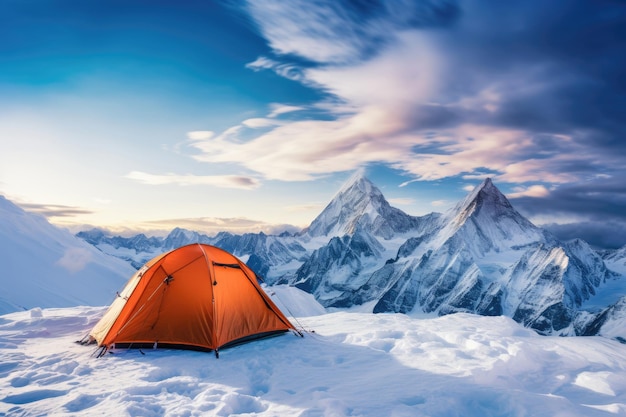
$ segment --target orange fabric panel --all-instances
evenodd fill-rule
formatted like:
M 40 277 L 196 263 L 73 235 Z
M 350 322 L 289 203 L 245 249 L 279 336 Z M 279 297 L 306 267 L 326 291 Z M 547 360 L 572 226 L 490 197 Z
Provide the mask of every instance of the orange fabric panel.
M 291 328 L 283 322 L 271 308 L 271 304 L 266 303 L 261 294 L 262 290 L 256 282 L 251 283 L 242 269 L 213 265 L 216 284 L 214 288 L 216 307 L 216 333 L 218 337 L 217 345 L 221 346 L 237 339 L 259 333 L 281 330 L 287 330 Z

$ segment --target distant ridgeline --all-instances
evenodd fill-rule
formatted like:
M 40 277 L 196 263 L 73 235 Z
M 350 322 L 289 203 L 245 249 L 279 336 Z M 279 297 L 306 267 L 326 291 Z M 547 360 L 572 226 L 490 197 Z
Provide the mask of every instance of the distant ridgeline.
M 137 268 L 157 254 L 190 243 L 204 243 L 218 246 L 236 255 L 269 284 L 288 284 L 309 292 L 325 307 L 345 308 L 357 305 L 367 306 L 374 313 L 390 312 L 443 315 L 458 312 L 468 312 L 484 315 L 505 315 L 543 334 L 576 335 L 600 335 L 626 340 L 626 248 L 599 254 L 581 240 L 561 242 L 545 230 L 538 228 L 517 211 L 488 178 L 446 214 L 433 213 L 422 217 L 411 216 L 389 205 L 379 189 L 362 175 L 356 175 L 346 183 L 309 227 L 296 234 L 267 235 L 263 233 L 238 235 L 222 232 L 213 237 L 177 228 L 164 238 L 148 237 L 142 234 L 130 238 L 112 237 L 98 230 L 81 232 L 77 236 L 94 245 L 104 252 L 126 260 Z

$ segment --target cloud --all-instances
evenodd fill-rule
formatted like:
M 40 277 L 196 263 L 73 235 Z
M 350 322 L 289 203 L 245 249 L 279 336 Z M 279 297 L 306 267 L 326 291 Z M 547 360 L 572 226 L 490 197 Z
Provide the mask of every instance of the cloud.
M 455 20 L 459 13 L 459 8 L 454 1 L 433 1 L 425 0 L 418 2 L 406 0 L 402 1 L 367 3 L 327 0 L 312 2 L 304 0 L 285 2 L 278 0 L 248 0 L 247 10 L 258 24 L 262 34 L 268 41 L 271 48 L 279 55 L 293 54 L 314 62 L 325 63 L 345 63 L 364 59 L 386 43 L 391 41 L 397 32 L 413 27 L 436 27 L 448 25 Z
M 205 140 L 209 139 L 214 136 L 214 132 L 210 131 L 191 131 L 187 133 L 187 137 L 191 140 Z
M 278 125 L 273 129 L 248 141 L 241 141 L 235 136 L 225 134 L 202 141 L 197 141 L 188 144 L 201 152 L 193 157 L 200 161 L 237 163 L 260 174 L 265 178 L 289 181 L 308 180 L 334 172 L 354 170 L 364 163 L 379 161 L 392 162 L 411 158 L 411 148 L 416 144 L 416 137 L 405 134 L 407 120 L 412 117 L 395 95 L 402 94 L 405 101 L 426 100 L 436 82 L 427 74 L 415 79 L 415 73 L 398 67 L 394 62 L 407 54 L 420 57 L 431 66 L 436 65 L 437 59 L 427 47 L 419 48 L 420 43 L 406 41 L 379 57 L 362 65 L 353 71 L 337 68 L 325 70 L 309 70 L 306 75 L 312 82 L 326 85 L 327 89 L 335 95 L 343 97 L 339 113 L 343 113 L 346 99 L 355 110 L 350 114 L 344 114 L 331 120 L 297 120 Z M 371 78 L 397 80 L 378 87 L 371 85 Z M 332 105 L 327 104 L 332 112 Z
M 71 217 L 84 214 L 92 214 L 94 211 L 78 207 L 62 205 L 46 204 L 19 203 L 20 207 L 27 211 L 40 214 L 47 218 L 56 217 Z
M 440 207 L 445 206 L 450 204 L 450 201 L 446 200 L 435 200 L 431 202 L 431 205 L 435 207 Z
M 615 220 L 626 221 L 626 212 L 624 208 L 626 204 L 626 185 L 621 178 L 614 177 L 609 179 L 601 178 L 570 184 L 566 184 L 556 187 L 547 195 L 540 198 L 527 196 L 511 199 L 517 207 L 530 215 L 539 215 L 547 212 L 560 213 L 576 213 L 580 216 L 584 216 L 589 220 L 605 221 Z
M 242 125 L 249 128 L 263 128 L 276 126 L 282 123 L 274 119 L 267 117 L 269 118 L 253 118 L 247 119 L 242 122 Z
M 527 194 L 522 196 L 509 196 L 513 205 L 523 214 L 536 224 L 546 227 L 561 239 L 581 238 L 597 247 L 617 247 L 626 245 L 626 234 L 622 232 L 626 229 L 626 186 L 620 177 L 613 177 L 609 178 L 601 177 L 581 182 L 560 185 L 551 190 L 547 195 L 539 196 L 531 196 Z
M 516 187 L 514 193 L 509 193 L 507 198 L 511 199 L 523 197 L 547 197 L 550 192 L 545 186 L 541 185 L 533 185 L 528 187 Z
M 222 134 L 189 144 L 200 152 L 193 157 L 208 163 L 236 163 L 266 179 L 289 181 L 310 180 L 336 172 L 349 171 L 371 163 L 382 163 L 414 176 L 415 180 L 436 180 L 449 177 L 480 178 L 488 174 L 500 183 L 567 183 L 587 177 L 599 169 L 595 161 L 602 160 L 607 171 L 624 165 L 610 147 L 617 143 L 607 137 L 611 132 L 597 130 L 602 125 L 623 127 L 623 121 L 606 118 L 615 112 L 596 116 L 606 122 L 580 126 L 578 119 L 590 100 L 583 100 L 594 80 L 601 82 L 605 67 L 571 66 L 578 48 L 557 31 L 565 31 L 574 42 L 582 38 L 573 25 L 562 21 L 563 14 L 590 25 L 585 19 L 598 20 L 598 10 L 577 1 L 544 8 L 519 3 L 500 5 L 494 9 L 480 1 L 467 1 L 462 7 L 455 2 L 380 2 L 363 9 L 350 2 L 295 2 L 249 1 L 247 8 L 276 57 L 261 57 L 247 65 L 253 70 L 270 70 L 326 93 L 326 99 L 311 106 L 326 112 L 322 117 L 304 117 L 273 125 L 269 119 L 279 114 L 273 104 L 267 118 L 250 119 Z M 595 51 L 583 44 L 584 55 L 620 59 L 605 45 Z M 243 141 L 239 136 L 243 128 L 266 128 Z M 606 34 L 607 29 L 594 27 L 602 39 L 621 49 Z M 617 30 L 619 17 L 611 17 L 608 27 Z M 591 146 L 605 141 L 608 147 Z
M 271 103 L 269 107 L 271 111 L 267 117 L 272 118 L 288 113 L 292 113 L 306 109 L 302 106 L 287 105 L 276 103 Z
M 307 82 L 300 67 L 296 65 L 281 63 L 266 57 L 261 56 L 254 61 L 247 64 L 246 67 L 256 71 L 267 69 L 271 70 L 285 78 L 305 83 Z
M 260 182 L 255 178 L 246 176 L 228 175 L 205 176 L 187 175 L 168 174 L 162 175 L 158 175 L 137 171 L 131 171 L 125 177 L 144 184 L 153 185 L 178 185 L 182 186 L 203 185 L 213 186 L 223 188 L 232 188 L 249 190 L 254 189 L 260 186 Z
M 227 218 L 205 217 L 197 218 L 182 218 L 158 220 L 144 222 L 136 225 L 140 230 L 149 231 L 155 234 L 165 235 L 164 231 L 170 231 L 177 227 L 200 232 L 212 236 L 220 232 L 228 231 L 235 234 L 254 233 L 279 234 L 286 231 L 292 233 L 301 230 L 301 228 L 293 225 L 285 224 L 274 224 L 252 219 L 244 218 Z
M 415 203 L 415 199 L 411 198 L 392 198 L 388 199 L 388 202 L 393 205 L 411 205 Z
M 396 147 L 372 140 L 362 132 L 362 126 L 367 125 L 372 133 L 387 127 L 377 122 L 380 118 L 373 112 L 364 114 L 360 117 L 321 122 L 317 121 L 298 121 L 279 126 L 269 132 L 247 142 L 234 141 L 227 137 L 220 137 L 213 140 L 195 142 L 189 145 L 202 152 L 193 158 L 206 162 L 234 162 L 260 174 L 267 179 L 290 181 L 308 180 L 334 172 L 352 170 L 358 167 L 365 161 L 379 160 L 381 156 L 393 160 L 399 157 L 401 150 Z
M 285 211 L 286 210 L 290 212 L 298 212 L 316 210 L 320 210 L 324 208 L 325 204 L 323 203 L 307 203 L 309 204 L 305 204 L 293 205 L 285 207 Z
M 626 222 L 587 221 L 583 222 L 562 224 L 550 223 L 542 226 L 563 241 L 571 240 L 581 238 L 593 247 L 604 249 L 615 249 L 623 247 L 626 243 Z

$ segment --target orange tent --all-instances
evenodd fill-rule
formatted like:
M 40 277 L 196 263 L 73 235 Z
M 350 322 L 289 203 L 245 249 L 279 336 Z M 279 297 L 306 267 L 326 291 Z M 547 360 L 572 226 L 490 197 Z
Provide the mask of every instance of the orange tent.
M 202 244 L 190 244 L 158 256 L 148 262 L 132 277 L 101 319 L 89 333 L 89 341 L 103 347 L 101 355 L 112 347 L 167 347 L 214 350 L 217 356 L 220 348 L 251 339 L 296 329 L 259 286 L 256 276 L 247 266 L 233 255 L 219 248 Z

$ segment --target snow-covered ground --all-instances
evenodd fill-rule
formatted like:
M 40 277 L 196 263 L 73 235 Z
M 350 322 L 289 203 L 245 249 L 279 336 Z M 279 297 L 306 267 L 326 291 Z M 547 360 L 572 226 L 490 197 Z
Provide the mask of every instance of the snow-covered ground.
M 309 331 L 303 338 L 288 334 L 223 350 L 218 360 L 210 353 L 170 350 L 119 350 L 100 359 L 93 357 L 94 348 L 73 343 L 89 331 L 106 309 L 99 307 L 37 309 L 0 316 L 0 416 L 87 416 L 102 415 L 129 416 L 375 416 L 626 416 L 626 345 L 601 337 L 547 337 L 538 335 L 505 317 L 486 317 L 463 314 L 421 319 L 400 314 L 374 314 L 344 311 L 325 314 L 309 295 L 283 288 L 270 289 L 282 308 L 299 317 L 293 322 Z

